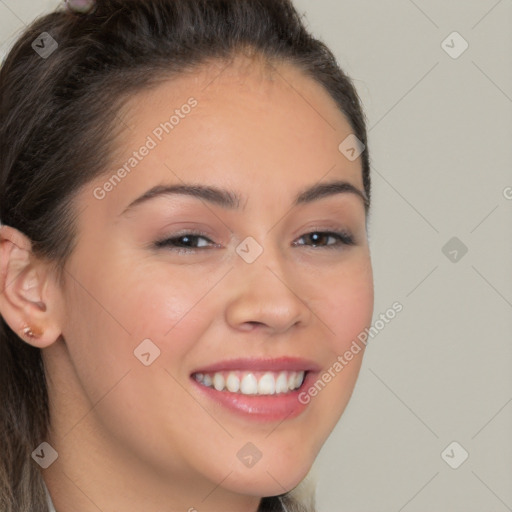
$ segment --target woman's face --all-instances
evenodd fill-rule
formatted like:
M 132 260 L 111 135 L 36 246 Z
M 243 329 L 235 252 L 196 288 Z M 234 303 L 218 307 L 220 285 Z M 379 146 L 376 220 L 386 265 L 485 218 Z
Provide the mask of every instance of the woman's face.
M 90 478 L 100 478 L 102 467 L 121 468 L 126 481 L 137 475 L 144 482 L 159 479 L 199 498 L 189 508 L 224 492 L 255 496 L 270 496 L 288 491 L 303 479 L 348 402 L 360 367 L 363 350 L 340 368 L 336 364 L 371 321 L 373 306 L 373 285 L 367 234 L 360 158 L 348 159 L 338 147 L 353 131 L 328 94 L 318 84 L 287 65 L 270 75 L 259 65 L 240 63 L 224 70 L 218 65 L 162 84 L 132 99 L 118 117 L 127 127 L 119 139 L 116 160 L 103 177 L 87 185 L 77 198 L 78 217 L 77 244 L 66 268 L 62 315 L 62 339 L 44 351 L 51 378 L 53 433 L 62 463 L 88 464 L 95 468 Z M 158 192 L 139 199 L 156 186 Z M 335 181 L 339 185 L 317 189 Z

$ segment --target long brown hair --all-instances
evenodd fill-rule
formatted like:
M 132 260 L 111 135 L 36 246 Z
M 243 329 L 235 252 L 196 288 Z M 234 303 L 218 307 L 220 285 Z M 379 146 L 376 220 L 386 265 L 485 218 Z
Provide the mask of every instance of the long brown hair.
M 79 13 L 63 8 L 35 20 L 19 38 L 0 67 L 0 221 L 21 231 L 31 240 L 34 254 L 55 264 L 56 269 L 62 269 L 74 246 L 77 213 L 73 200 L 82 186 L 108 171 L 114 142 L 123 125 L 116 116 L 124 102 L 137 92 L 212 60 L 228 60 L 248 49 L 272 62 L 289 62 L 323 86 L 348 120 L 357 138 L 367 147 L 365 119 L 357 93 L 351 81 L 340 68 L 330 50 L 308 32 L 291 0 L 98 0 L 91 11 Z M 48 398 L 44 366 L 40 351 L 21 340 L 0 316 L 0 511 L 7 512 L 47 511 L 42 477 L 38 467 L 31 459 L 31 452 L 45 439 L 49 425 Z M 260 511 L 283 510 L 283 503 L 288 511 L 313 510 L 287 494 L 281 497 L 263 498 Z M 48 34 L 58 45 L 51 54 L 37 53 L 31 44 L 43 33 Z M 362 154 L 363 182 L 366 195 L 370 198 L 369 156 L 366 149 Z

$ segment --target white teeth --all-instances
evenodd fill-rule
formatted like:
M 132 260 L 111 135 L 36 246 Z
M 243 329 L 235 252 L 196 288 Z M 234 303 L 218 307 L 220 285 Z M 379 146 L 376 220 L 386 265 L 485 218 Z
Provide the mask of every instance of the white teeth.
M 282 393 L 288 391 L 287 376 L 286 372 L 280 372 L 275 384 L 275 392 L 278 393 Z
M 276 386 L 275 377 L 270 373 L 265 373 L 260 379 L 258 383 L 258 394 L 262 395 L 266 395 L 275 394 L 276 390 Z
M 232 372 L 230 372 L 226 380 L 226 387 L 228 391 L 233 392 L 238 392 L 240 388 L 240 379 Z
M 247 373 L 243 378 L 240 385 L 240 391 L 244 394 L 258 394 L 258 383 L 256 377 L 251 373 Z
M 225 381 L 224 376 L 220 373 L 215 373 L 213 377 L 213 384 L 214 388 L 218 391 L 222 391 L 224 389 L 225 385 Z
M 285 393 L 298 389 L 303 383 L 305 376 L 305 371 L 300 371 L 260 372 L 229 371 L 231 372 L 216 372 L 212 374 L 202 373 L 193 374 L 194 379 L 201 384 L 207 387 L 212 387 L 218 391 L 225 391 L 233 393 L 239 393 L 247 395 L 271 395 Z

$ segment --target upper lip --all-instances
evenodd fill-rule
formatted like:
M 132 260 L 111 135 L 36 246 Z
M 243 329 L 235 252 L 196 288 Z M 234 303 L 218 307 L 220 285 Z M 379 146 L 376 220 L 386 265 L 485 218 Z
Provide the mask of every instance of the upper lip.
M 277 371 L 281 370 L 296 371 L 319 371 L 321 366 L 310 360 L 294 357 L 281 357 L 277 358 L 237 358 L 219 362 L 199 368 L 191 373 L 213 373 L 222 371 L 239 370 L 246 371 L 250 370 L 255 371 Z

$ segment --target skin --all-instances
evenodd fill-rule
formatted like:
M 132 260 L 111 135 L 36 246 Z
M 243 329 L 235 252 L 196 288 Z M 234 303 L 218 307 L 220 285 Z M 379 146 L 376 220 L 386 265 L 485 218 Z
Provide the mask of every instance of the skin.
M 225 70 L 218 62 L 135 96 L 119 115 L 130 128 L 119 137 L 114 162 L 105 176 L 90 183 L 76 197 L 78 242 L 66 266 L 64 285 L 60 287 L 48 262 L 40 261 L 30 252 L 30 240 L 9 226 L 1 227 L 1 269 L 3 293 L 0 297 L 0 313 L 25 341 L 42 349 L 48 375 L 51 415 L 50 442 L 60 457 L 43 474 L 58 512 L 77 511 L 256 511 L 261 497 L 280 494 L 296 486 L 306 476 L 316 456 L 344 410 L 354 388 L 363 355 L 362 350 L 310 403 L 300 416 L 281 422 L 258 422 L 216 406 L 197 391 L 189 376 L 193 370 L 219 361 L 239 357 L 301 357 L 315 361 L 325 371 L 346 351 L 358 334 L 370 325 L 373 309 L 373 281 L 363 201 L 353 193 L 336 194 L 293 209 L 290 204 L 298 192 L 321 181 L 341 178 L 363 191 L 360 159 L 348 161 L 337 147 L 353 131 L 325 89 L 289 65 L 279 65 L 277 73 L 240 57 Z M 151 133 L 192 95 L 199 103 L 103 200 L 97 200 L 93 194 Z M 186 181 L 230 189 L 241 196 L 239 210 L 230 210 L 189 196 L 160 196 L 120 215 L 130 203 L 156 184 L 178 184 Z M 187 229 L 206 231 L 208 237 L 194 242 L 210 247 L 209 239 L 220 247 L 180 254 L 168 247 L 156 249 L 150 245 L 162 238 L 180 235 Z M 323 238 L 315 248 L 307 232 L 348 229 L 356 244 L 326 247 L 337 239 Z M 148 367 L 134 357 L 134 349 L 147 337 L 160 348 L 160 356 Z M 263 247 L 263 253 L 250 265 L 235 252 L 236 247 L 249 235 Z M 252 468 L 245 467 L 235 454 L 249 441 L 262 452 L 262 459 Z M 30 340 L 19 331 L 28 324 L 41 334 Z

